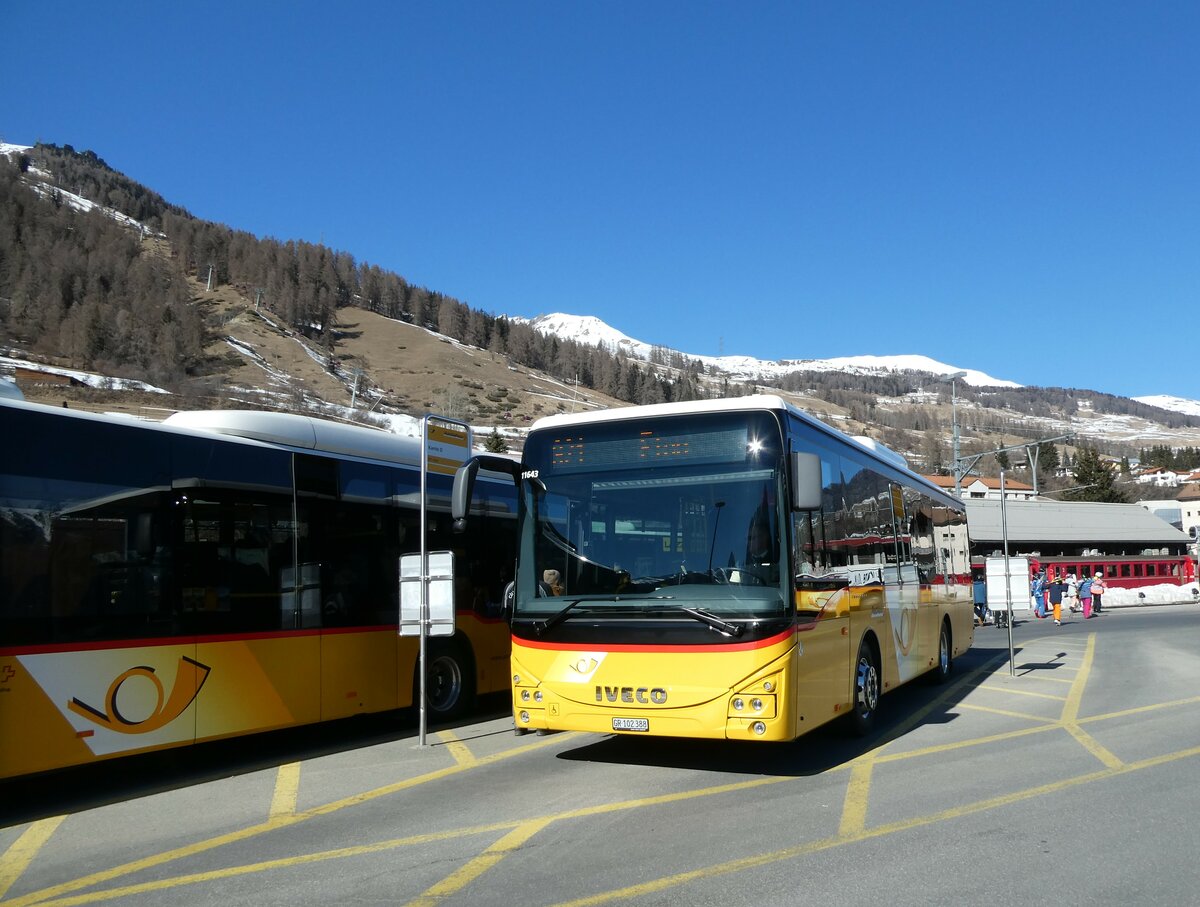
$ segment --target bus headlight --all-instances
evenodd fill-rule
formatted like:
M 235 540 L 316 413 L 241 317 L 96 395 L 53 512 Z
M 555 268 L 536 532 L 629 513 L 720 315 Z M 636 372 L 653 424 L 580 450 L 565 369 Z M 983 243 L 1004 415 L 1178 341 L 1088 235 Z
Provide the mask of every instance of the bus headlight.
M 519 714 L 519 719 L 524 723 L 528 723 L 530 719 L 530 714 L 526 711 L 522 710 Z
M 733 709 L 736 711 L 742 711 L 745 706 L 744 700 L 739 697 L 735 697 L 732 702 Z
M 539 703 L 543 701 L 543 692 L 539 690 L 535 692 L 533 697 L 535 701 Z
M 762 712 L 763 708 L 763 700 L 759 698 L 755 698 L 750 701 L 750 705 L 752 709 L 756 712 Z
M 520 694 L 522 701 L 530 701 L 530 691 L 526 689 L 522 689 Z
M 766 726 L 764 722 L 760 721 L 754 721 L 751 726 L 752 731 L 755 735 L 760 736 L 764 735 L 766 731 Z

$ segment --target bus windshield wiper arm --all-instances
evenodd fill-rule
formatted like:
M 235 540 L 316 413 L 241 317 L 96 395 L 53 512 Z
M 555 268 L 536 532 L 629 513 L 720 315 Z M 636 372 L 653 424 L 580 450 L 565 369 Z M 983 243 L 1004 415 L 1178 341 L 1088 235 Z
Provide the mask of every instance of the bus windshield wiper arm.
M 570 611 L 583 602 L 589 600 L 580 598 L 572 601 L 560 610 L 549 617 L 540 623 L 534 625 L 535 633 L 539 637 L 567 618 Z
M 744 625 L 732 623 L 701 609 L 685 607 L 678 609 L 695 619 L 708 625 L 721 632 L 736 638 L 741 636 L 745 629 Z

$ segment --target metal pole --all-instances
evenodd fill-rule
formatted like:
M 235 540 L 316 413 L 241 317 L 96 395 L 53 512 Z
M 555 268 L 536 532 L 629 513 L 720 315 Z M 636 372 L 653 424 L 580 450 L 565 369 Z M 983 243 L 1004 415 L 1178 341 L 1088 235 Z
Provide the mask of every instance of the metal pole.
M 1008 612 L 1007 624 L 1009 652 L 1010 676 L 1015 676 L 1015 667 L 1013 647 L 1013 630 L 1014 612 L 1012 596 L 1008 538 L 1007 533 L 1006 508 L 1006 476 L 1005 471 L 1001 469 L 1000 476 L 1001 510 L 1002 522 L 1002 534 L 1004 557 L 1006 596 Z
M 955 484 L 955 496 L 961 499 L 961 484 L 960 451 L 960 440 L 956 406 L 956 379 L 951 379 L 952 391 L 952 428 L 953 450 L 953 472 Z
M 419 633 L 419 672 L 420 676 L 419 693 L 420 698 L 419 711 L 419 747 L 427 746 L 426 735 L 427 724 L 426 701 L 427 630 L 429 618 L 428 589 L 428 557 L 426 533 L 427 523 L 427 457 L 429 424 L 429 414 L 426 414 L 422 422 L 420 488 L 420 610 Z

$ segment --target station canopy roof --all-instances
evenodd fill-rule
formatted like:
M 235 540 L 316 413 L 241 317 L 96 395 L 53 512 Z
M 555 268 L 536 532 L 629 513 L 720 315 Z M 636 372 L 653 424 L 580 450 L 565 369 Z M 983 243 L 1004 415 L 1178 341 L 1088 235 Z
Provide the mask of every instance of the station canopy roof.
M 1052 542 L 1081 543 L 1128 542 L 1146 545 L 1185 544 L 1192 541 L 1187 535 L 1139 505 L 1043 500 L 1009 500 L 1006 505 L 1007 536 L 1011 542 Z M 968 532 L 973 543 L 998 542 L 1003 541 L 1001 500 L 967 500 Z

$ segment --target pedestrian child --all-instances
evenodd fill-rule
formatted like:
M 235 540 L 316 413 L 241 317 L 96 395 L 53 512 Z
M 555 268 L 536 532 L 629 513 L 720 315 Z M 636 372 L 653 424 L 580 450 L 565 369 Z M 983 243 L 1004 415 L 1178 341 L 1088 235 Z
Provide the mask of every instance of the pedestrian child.
M 1040 619 L 1046 617 L 1045 604 L 1045 594 L 1046 578 L 1044 570 L 1039 570 L 1032 580 L 1030 593 L 1033 601 L 1035 616 Z
M 1076 613 L 1079 609 L 1080 605 L 1078 591 L 1078 583 L 1074 573 L 1070 572 L 1067 576 L 1066 581 L 1066 588 L 1065 599 L 1071 613 Z
M 1103 594 L 1107 591 L 1103 576 L 1103 570 L 1097 570 L 1091 587 L 1093 615 L 1101 613 L 1102 599 Z
M 1052 581 L 1048 587 L 1048 598 L 1053 610 L 1054 622 L 1056 626 L 1060 626 L 1062 613 L 1061 610 L 1063 597 L 1066 589 L 1066 583 L 1061 575 L 1055 574 Z
M 1084 575 L 1079 583 L 1078 590 L 1080 605 L 1083 613 L 1084 619 L 1090 619 L 1093 615 L 1093 606 L 1092 595 L 1093 581 L 1091 577 Z

